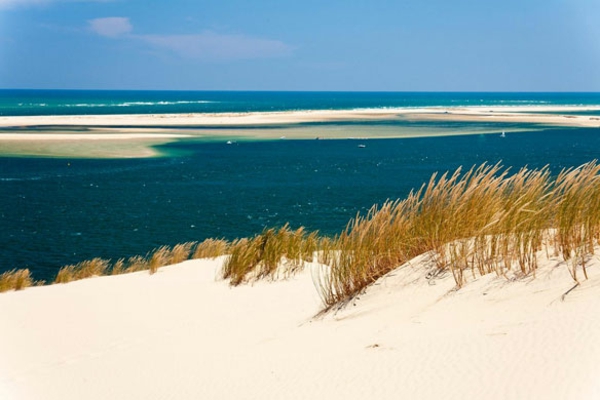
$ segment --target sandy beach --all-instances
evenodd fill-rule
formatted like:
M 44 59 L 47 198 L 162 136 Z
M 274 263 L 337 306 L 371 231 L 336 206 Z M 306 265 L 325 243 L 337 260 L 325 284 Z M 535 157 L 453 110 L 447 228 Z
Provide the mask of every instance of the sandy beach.
M 596 316 L 600 301 L 600 263 L 595 256 L 588 266 L 589 279 L 565 295 L 573 285 L 567 266 L 556 258 L 542 258 L 536 278 L 499 277 L 492 275 L 476 278 L 457 291 L 451 274 L 429 278 L 433 265 L 426 253 L 379 280 L 346 307 L 315 317 L 323 307 L 310 273 L 320 266 L 309 263 L 303 272 L 287 280 L 232 287 L 216 278 L 223 259 L 190 261 L 163 268 L 153 275 L 143 272 L 113 277 L 92 278 L 67 284 L 47 286 L 0 294 L 0 312 L 3 321 L 0 333 L 0 399 L 165 399 L 169 398 L 270 399 L 294 398 L 303 399 L 442 399 L 591 399 L 599 397 L 600 322 Z

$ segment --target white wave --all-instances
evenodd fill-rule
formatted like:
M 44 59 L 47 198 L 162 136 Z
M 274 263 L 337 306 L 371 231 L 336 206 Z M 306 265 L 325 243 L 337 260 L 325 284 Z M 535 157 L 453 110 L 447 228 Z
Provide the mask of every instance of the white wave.
M 32 181 L 37 181 L 42 179 L 41 177 L 21 178 L 15 178 L 10 177 L 6 178 L 0 178 L 0 182 L 13 182 Z
M 142 101 L 136 101 L 117 103 L 80 103 L 68 104 L 60 105 L 60 107 L 65 107 L 69 108 L 74 107 L 119 107 L 142 106 L 154 106 L 173 105 L 196 104 L 200 104 L 219 103 L 215 101 L 201 100 L 194 100 L 192 101 L 160 101 L 156 102 Z
M 533 105 L 544 104 L 553 104 L 549 101 L 535 100 L 500 100 L 495 102 L 502 104 L 524 104 L 529 105 L 529 104 Z

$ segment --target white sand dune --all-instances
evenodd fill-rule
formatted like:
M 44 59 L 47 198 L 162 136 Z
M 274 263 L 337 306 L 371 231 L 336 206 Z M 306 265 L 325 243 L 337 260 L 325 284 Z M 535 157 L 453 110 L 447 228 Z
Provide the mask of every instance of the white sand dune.
M 430 399 L 600 399 L 600 263 L 596 257 L 590 261 L 589 278 L 561 300 L 561 296 L 573 286 L 567 267 L 556 259 L 544 260 L 535 278 L 510 279 L 491 276 L 477 278 L 458 291 L 450 274 L 428 279 L 433 264 L 423 255 L 380 280 L 347 307 L 313 319 L 322 306 L 310 274 L 313 264 L 295 278 L 232 288 L 215 277 L 223 259 L 190 261 L 161 269 L 153 276 L 144 273 L 88 279 L 68 284 L 33 288 L 0 294 L 0 399 Z

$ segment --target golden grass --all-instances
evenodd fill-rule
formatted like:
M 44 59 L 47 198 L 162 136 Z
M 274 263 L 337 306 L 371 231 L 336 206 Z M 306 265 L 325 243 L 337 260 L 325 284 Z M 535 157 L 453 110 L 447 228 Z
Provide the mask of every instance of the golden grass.
M 120 259 L 111 265 L 109 260 L 99 258 L 83 261 L 77 264 L 65 266 L 60 269 L 53 283 L 66 283 L 95 276 L 116 275 L 141 271 L 149 271 L 152 275 L 161 267 L 182 262 L 189 259 L 194 243 L 189 242 L 176 245 L 172 248 L 165 246 L 156 249 L 145 257 L 141 256 L 134 256 L 127 259 Z
M 231 284 L 235 286 L 243 282 L 247 274 L 254 270 L 259 261 L 259 249 L 257 246 L 257 239 L 255 238 L 250 239 L 244 238 L 233 241 L 229 247 L 229 255 L 224 263 L 222 271 L 222 277 L 225 279 L 230 279 Z
M 77 264 L 66 266 L 60 269 L 55 279 L 54 283 L 66 283 L 91 277 L 105 275 L 109 266 L 109 261 L 101 258 L 93 258 L 95 259 L 83 261 Z
M 170 264 L 177 264 L 187 260 L 191 258 L 193 247 L 194 249 L 195 243 L 193 242 L 188 242 L 184 243 L 178 244 L 173 247 L 170 252 L 170 256 L 168 262 Z
M 280 274 L 287 276 L 296 272 L 301 269 L 305 261 L 312 261 L 314 254 L 317 250 L 319 241 L 317 232 L 307 233 L 303 227 L 293 231 L 287 224 L 280 229 L 265 229 L 262 233 L 251 238 L 238 239 L 229 245 L 229 255 L 224 263 L 222 271 L 222 277 L 230 280 L 231 284 L 235 286 L 252 279 L 274 278 Z
M 332 238 L 318 236 L 318 232 L 308 232 L 303 228 L 292 230 L 287 224 L 280 228 L 265 229 L 261 234 L 228 242 L 222 239 L 208 239 L 200 243 L 188 242 L 171 247 L 163 246 L 146 255 L 117 260 L 114 264 L 99 258 L 63 267 L 58 273 L 54 283 L 63 283 L 94 276 L 127 273 L 146 270 L 153 274 L 162 266 L 174 264 L 193 258 L 213 258 L 227 254 L 221 276 L 235 286 L 256 279 L 285 277 L 300 270 L 306 261 L 316 260 L 326 265 L 314 279 L 326 305 L 330 306 L 347 301 L 384 275 L 418 255 L 429 252 L 434 256 L 439 271 L 449 271 L 460 288 L 470 277 L 492 273 L 503 275 L 512 270 L 522 275 L 536 275 L 538 253 L 546 246 L 547 251 L 551 248 L 568 263 L 571 275 L 578 284 L 580 277 L 587 278 L 586 263 L 600 239 L 600 165 L 594 161 L 576 168 L 564 170 L 552 179 L 548 167 L 536 170 L 523 168 L 513 173 L 499 165 L 480 165 L 464 172 L 461 168 L 452 173 L 434 174 L 428 182 L 405 198 L 373 206 L 365 215 L 358 214 L 341 233 Z M 28 270 L 13 270 L 0 275 L 0 291 L 24 288 L 33 284 Z
M 29 269 L 20 269 L 18 270 L 13 270 L 5 272 L 0 275 L 0 293 L 11 290 L 21 290 L 28 287 L 34 285 Z
M 570 272 L 575 281 L 579 282 L 577 274 L 577 266 L 580 265 L 584 276 L 587 280 L 586 258 L 589 254 L 593 254 L 594 245 L 598 243 L 600 236 L 600 178 L 598 174 L 600 170 L 600 166 L 595 163 L 586 164 L 576 169 L 570 169 L 562 172 L 556 180 L 555 195 L 556 199 L 555 222 L 556 231 L 555 238 L 555 243 L 564 260 L 571 262 Z
M 168 246 L 162 246 L 154 251 L 150 256 L 148 262 L 148 269 L 151 275 L 157 272 L 158 268 L 163 267 L 161 266 L 167 265 L 169 259 L 170 251 Z
M 148 259 L 144 257 L 137 255 L 138 256 L 129 257 L 127 261 L 127 265 L 124 269 L 123 273 L 129 273 L 141 271 L 148 270 L 150 269 Z
M 345 231 L 335 238 L 321 258 L 331 266 L 330 270 L 323 272 L 317 280 L 324 301 L 329 306 L 348 300 L 379 278 L 400 265 L 425 252 L 432 252 L 440 270 L 450 270 L 458 287 L 464 285 L 467 275 L 494 273 L 501 275 L 514 268 L 524 275 L 534 275 L 537 267 L 537 254 L 546 242 L 554 244 L 565 260 L 572 260 L 571 274 L 576 282 L 578 265 L 586 278 L 585 262 L 600 237 L 600 166 L 594 161 L 578 168 L 563 171 L 552 181 L 547 167 L 539 170 L 522 169 L 511 175 L 499 165 L 481 165 L 463 173 L 460 168 L 452 174 L 433 175 L 429 182 L 403 200 L 389 201 L 374 207 L 364 216 L 359 215 L 349 223 Z
M 229 246 L 228 242 L 222 239 L 207 239 L 198 244 L 197 244 L 192 256 L 193 259 L 210 258 L 215 258 L 226 254 L 228 250 Z
M 121 258 L 114 264 L 113 265 L 110 271 L 111 276 L 112 275 L 116 275 L 123 274 L 125 271 L 125 260 L 122 258 Z

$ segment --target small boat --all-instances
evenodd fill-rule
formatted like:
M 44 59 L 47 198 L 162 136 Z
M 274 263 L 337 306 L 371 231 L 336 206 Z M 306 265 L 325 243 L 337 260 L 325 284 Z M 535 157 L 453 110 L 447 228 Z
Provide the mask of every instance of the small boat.
M 364 144 L 360 144 L 359 143 L 358 148 L 366 148 L 366 145 Z
M 505 133 L 503 130 L 500 136 L 501 137 L 503 138 L 506 137 Z
M 233 142 L 229 140 L 225 143 L 228 145 L 232 145 L 233 143 Z

